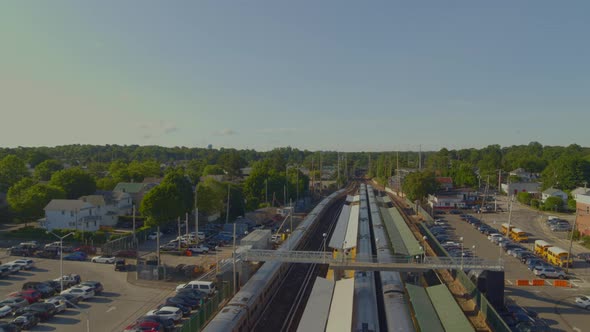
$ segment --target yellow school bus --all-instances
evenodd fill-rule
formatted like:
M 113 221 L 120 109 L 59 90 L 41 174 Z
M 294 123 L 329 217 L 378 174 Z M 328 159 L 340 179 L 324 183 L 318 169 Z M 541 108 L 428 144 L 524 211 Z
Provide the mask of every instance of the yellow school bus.
M 511 228 L 510 236 L 514 241 L 519 242 L 527 242 L 529 239 L 527 233 L 518 228 Z
M 573 258 L 570 256 L 568 260 L 568 251 L 558 247 L 550 247 L 547 251 L 547 261 L 551 264 L 560 267 L 564 267 L 569 266 L 570 268 L 573 264 Z
M 509 227 L 507 223 L 503 223 L 501 226 L 501 233 L 504 235 L 508 235 L 509 231 L 508 230 Z M 515 228 L 514 227 L 513 225 L 510 225 L 510 231 Z
M 536 240 L 535 243 L 534 250 L 535 254 L 536 254 L 544 258 L 548 257 L 547 256 L 547 249 L 553 246 L 553 245 L 550 244 L 543 240 Z

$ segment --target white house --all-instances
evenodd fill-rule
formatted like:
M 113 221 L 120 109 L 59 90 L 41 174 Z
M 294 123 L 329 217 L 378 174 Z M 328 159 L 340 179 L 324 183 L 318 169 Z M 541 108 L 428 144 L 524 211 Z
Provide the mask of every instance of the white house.
M 102 196 L 104 199 L 105 205 L 107 210 L 118 216 L 121 215 L 128 215 L 132 214 L 133 200 L 132 196 L 129 193 L 120 191 L 97 191 L 96 194 Z
M 87 196 L 83 196 L 78 200 L 92 204 L 94 207 L 100 223 L 99 227 L 102 226 L 115 226 L 118 220 L 119 210 L 115 205 L 107 203 L 103 195 L 89 195 Z
M 590 189 L 589 189 L 585 187 L 579 187 L 571 191 L 571 196 L 575 199 L 573 200 L 578 200 L 578 195 L 581 195 L 585 196 L 589 194 L 590 194 Z
M 527 192 L 533 194 L 539 194 L 541 190 L 541 185 L 536 182 L 519 182 L 513 183 L 501 184 L 501 189 L 509 195 L 515 195 L 521 192 Z
M 542 192 L 542 202 L 545 202 L 547 198 L 552 197 L 559 197 L 562 199 L 564 203 L 567 202 L 568 197 L 567 193 L 564 192 L 558 189 L 553 188 L 549 188 Z
M 84 231 L 95 231 L 99 229 L 100 223 L 100 219 L 97 215 L 96 208 L 90 203 L 79 200 L 57 199 L 52 199 L 44 209 L 45 211 L 45 218 L 40 221 L 42 227 L 46 228 L 47 230 L 60 229 L 72 229 Z

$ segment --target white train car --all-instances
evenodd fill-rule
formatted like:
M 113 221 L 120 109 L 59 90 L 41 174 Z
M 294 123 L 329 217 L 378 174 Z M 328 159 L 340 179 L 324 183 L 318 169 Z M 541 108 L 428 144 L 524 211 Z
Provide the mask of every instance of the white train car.
M 386 331 L 415 331 L 409 308 L 409 305 L 405 298 L 404 285 L 403 281 L 399 272 L 387 271 L 379 271 L 379 276 L 381 281 L 383 302 L 387 327 Z M 369 205 L 371 214 L 371 218 L 376 245 L 377 257 L 379 261 L 388 261 L 393 255 L 387 241 L 387 235 L 381 217 L 374 192 L 373 187 L 367 185 Z M 385 326 L 381 328 L 385 331 Z
M 289 265 L 284 263 L 271 261 L 263 264 L 260 268 L 233 298 L 229 302 L 207 325 L 203 331 L 210 332 L 240 332 L 251 331 L 264 309 L 265 305 L 273 294 L 277 288 L 281 279 L 287 271 Z M 298 244 L 308 236 L 312 227 L 324 212 L 326 207 L 330 205 L 336 199 L 344 193 L 344 190 L 340 190 L 327 197 L 314 208 L 294 231 L 278 250 L 291 250 L 291 248 L 296 248 Z

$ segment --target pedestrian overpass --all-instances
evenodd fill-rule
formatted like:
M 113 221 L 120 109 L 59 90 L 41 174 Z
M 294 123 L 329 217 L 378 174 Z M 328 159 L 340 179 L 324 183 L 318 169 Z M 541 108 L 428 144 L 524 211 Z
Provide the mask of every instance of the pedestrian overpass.
M 245 261 L 277 261 L 287 263 L 329 264 L 334 269 L 372 271 L 424 272 L 429 270 L 446 269 L 460 270 L 475 269 L 498 271 L 504 270 L 504 264 L 502 259 L 494 260 L 486 260 L 475 257 L 446 257 L 420 256 L 411 257 L 397 256 L 392 256 L 379 260 L 374 256 L 366 256 L 358 255 L 353 259 L 343 255 L 340 257 L 334 257 L 331 252 L 304 251 L 263 250 L 257 249 L 249 249 L 241 252 L 238 257 Z

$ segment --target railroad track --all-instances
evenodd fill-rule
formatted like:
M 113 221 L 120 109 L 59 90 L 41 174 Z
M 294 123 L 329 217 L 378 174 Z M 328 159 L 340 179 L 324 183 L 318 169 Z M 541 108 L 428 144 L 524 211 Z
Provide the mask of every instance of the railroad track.
M 328 266 L 323 264 L 291 264 L 288 271 L 277 290 L 271 299 L 267 304 L 260 318 L 253 329 L 255 331 L 296 331 L 297 326 L 305 308 L 305 304 L 309 296 L 316 277 L 327 273 Z M 313 233 L 308 240 L 299 250 L 313 251 L 314 250 L 322 250 L 323 237 L 322 234 L 327 232 L 326 242 L 328 240 L 338 219 L 344 199 L 335 202 L 329 209 L 323 219 L 329 222 L 320 222 Z M 348 187 L 348 193 L 356 189 L 356 183 Z

